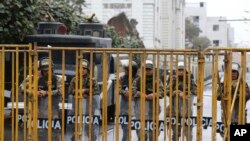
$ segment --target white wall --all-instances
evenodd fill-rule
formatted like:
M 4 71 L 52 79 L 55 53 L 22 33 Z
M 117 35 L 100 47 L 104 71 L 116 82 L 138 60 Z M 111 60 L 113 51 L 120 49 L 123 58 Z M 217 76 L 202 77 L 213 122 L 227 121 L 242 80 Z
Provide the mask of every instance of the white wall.
M 198 27 L 203 31 L 200 34 L 200 36 L 205 36 L 209 38 L 211 42 L 211 45 L 214 46 L 213 42 L 214 40 L 218 40 L 219 42 L 219 46 L 222 47 L 227 47 L 234 44 L 234 31 L 232 27 L 226 22 L 218 21 L 221 20 L 226 20 L 226 17 L 217 17 L 207 17 L 207 12 L 206 14 L 207 7 L 206 3 L 199 2 L 201 3 L 186 3 L 185 12 L 185 16 L 195 23 L 193 20 L 195 16 L 199 16 L 199 23 L 197 23 Z M 216 32 L 213 28 L 214 25 L 218 25 L 218 29 Z
M 129 19 L 133 18 L 137 20 L 138 22 L 137 28 L 138 32 L 144 43 L 147 48 L 176 48 L 176 46 L 181 47 L 179 48 L 184 48 L 184 16 L 183 17 L 184 12 L 183 6 L 185 2 L 184 0 L 86 0 L 86 5 L 89 7 L 85 8 L 84 7 L 84 11 L 87 15 L 91 15 L 92 13 L 96 13 L 97 17 L 102 23 L 106 23 L 112 17 L 124 11 Z M 116 5 L 123 4 L 131 4 L 131 8 L 112 8 L 109 6 L 105 6 L 105 5 L 116 4 Z
M 203 3 L 203 7 L 201 3 L 186 3 L 185 12 L 185 17 L 191 18 L 189 19 L 195 23 L 193 24 L 197 24 L 197 25 L 201 30 L 201 31 L 200 35 L 202 36 L 206 35 L 206 28 L 207 24 L 206 26 L 207 16 L 206 7 L 207 7 L 206 3 Z M 195 18 L 196 16 L 199 17 L 199 21 L 198 23 L 194 21 L 193 20 L 194 16 Z
M 207 35 L 206 35 L 211 41 L 212 46 L 214 46 L 213 43 L 214 40 L 219 40 L 219 46 L 222 47 L 226 47 L 228 46 L 227 41 L 229 37 L 229 34 L 227 28 L 228 30 L 227 23 L 225 22 L 219 22 L 220 19 L 227 19 L 224 17 L 208 17 L 207 20 Z M 219 29 L 216 31 L 213 30 L 213 26 L 216 26 L 214 25 L 218 25 Z

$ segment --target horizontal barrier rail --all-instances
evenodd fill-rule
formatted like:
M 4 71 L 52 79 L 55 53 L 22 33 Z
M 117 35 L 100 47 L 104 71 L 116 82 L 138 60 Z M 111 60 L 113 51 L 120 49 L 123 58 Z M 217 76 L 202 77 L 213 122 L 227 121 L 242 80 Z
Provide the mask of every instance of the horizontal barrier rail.
M 247 82 L 249 75 L 247 62 L 249 49 L 229 48 L 208 48 L 203 51 L 191 49 L 139 49 L 117 48 L 71 47 L 43 47 L 30 44 L 28 45 L 0 45 L 0 75 L 0 103 L 1 110 L 0 119 L 1 124 L 0 133 L 0 141 L 9 140 L 22 140 L 35 141 L 46 140 L 50 141 L 85 140 L 147 140 L 185 140 L 189 141 L 196 140 L 202 140 L 207 137 L 214 141 L 219 139 L 230 140 L 230 124 L 246 124 L 246 103 L 250 97 L 248 84 Z M 238 75 L 237 79 L 227 79 L 233 77 L 234 69 Z M 233 60 L 233 55 L 238 55 L 239 60 Z M 204 83 L 209 79 L 212 83 Z M 238 65 L 238 69 L 233 65 Z

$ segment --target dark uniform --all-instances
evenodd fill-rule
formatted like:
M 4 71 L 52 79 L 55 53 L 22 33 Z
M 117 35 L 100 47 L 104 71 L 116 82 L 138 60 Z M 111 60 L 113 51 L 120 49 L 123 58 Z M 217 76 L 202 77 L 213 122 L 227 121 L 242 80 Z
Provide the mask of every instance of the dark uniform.
M 231 91 L 231 95 L 232 101 L 234 96 L 234 95 L 236 88 L 239 75 L 239 72 L 240 68 L 239 64 L 232 63 L 232 76 Z M 240 86 L 241 85 L 239 85 L 235 102 L 232 113 L 231 117 L 231 121 L 232 123 L 236 123 L 238 122 L 239 106 L 240 102 L 239 104 L 240 87 Z M 226 121 L 228 119 L 224 119 L 224 112 L 226 112 L 222 109 L 224 109 L 223 105 L 224 106 L 222 98 L 224 96 L 223 92 L 224 93 L 223 83 L 218 87 L 217 92 L 217 100 L 221 101 L 221 108 L 222 110 L 221 115 L 221 119 L 222 121 Z M 246 89 L 245 96 L 245 107 L 247 102 L 250 98 L 250 93 L 248 85 L 245 81 L 245 88 L 246 86 L 245 91 Z M 247 117 L 247 113 L 246 112 L 245 119 Z M 223 136 L 223 133 L 221 133 L 221 136 Z M 248 121 L 246 120 L 245 120 L 246 122 Z
M 181 74 L 175 74 L 177 75 L 173 76 L 172 87 L 173 92 L 172 95 L 172 103 L 167 107 L 167 117 L 169 117 L 170 107 L 171 104 L 172 110 L 172 116 L 175 117 L 179 116 L 178 122 L 176 121 L 177 125 L 180 120 L 181 122 L 181 118 L 183 115 L 183 108 L 185 108 L 185 112 L 184 115 L 187 119 L 189 113 L 188 112 L 188 107 L 190 107 L 190 116 L 192 116 L 193 112 L 192 106 L 193 104 L 193 99 L 196 94 L 197 96 L 197 86 L 193 79 L 192 79 L 190 75 L 190 82 L 188 82 L 188 74 L 186 71 L 186 69 L 184 69 L 184 65 L 183 62 L 179 62 L 178 66 L 178 70 L 180 73 L 180 71 L 184 72 Z M 186 96 L 185 101 L 185 105 L 183 105 L 184 103 L 183 97 L 179 95 L 184 95 L 183 91 L 184 83 L 184 74 L 182 74 L 185 73 L 187 74 L 186 76 L 185 92 Z M 172 125 L 173 135 L 172 134 L 172 139 L 175 141 L 176 139 L 176 133 L 177 135 L 176 126 L 174 125 Z M 167 84 L 167 94 L 169 97 L 170 93 L 170 79 L 169 79 Z M 178 137 L 182 136 L 181 135 L 181 125 L 178 125 Z M 189 99 L 188 94 L 188 83 L 190 83 L 190 92 L 191 97 Z M 185 133 L 186 139 L 188 136 L 188 130 L 186 125 L 185 129 Z M 190 126 L 191 131 L 190 132 L 190 141 L 192 141 L 192 130 L 193 126 Z M 176 82 L 178 80 L 178 88 L 176 91 Z M 190 101 L 190 105 L 188 105 L 188 101 Z M 178 100 L 178 104 L 177 106 L 177 102 Z M 177 110 L 178 108 L 178 112 L 177 114 Z M 177 96 L 178 93 L 178 98 Z
M 38 118 L 41 119 L 48 119 L 48 71 L 49 59 L 47 58 L 43 58 L 40 60 L 39 67 L 39 71 L 41 71 L 41 74 L 39 74 L 38 79 Z M 52 71 L 52 83 L 51 88 L 52 94 L 51 92 L 52 98 L 52 120 L 55 119 L 59 119 L 60 117 L 60 112 L 58 105 L 60 101 L 61 103 L 61 89 L 62 87 L 61 82 L 61 78 L 53 74 L 53 69 Z M 43 126 L 39 126 L 38 133 L 38 139 L 39 141 L 43 141 L 48 139 L 48 130 Z M 62 140 L 60 139 L 61 135 L 61 129 L 53 129 L 53 126 L 52 129 L 52 140 L 55 141 Z M 33 76 L 29 77 L 27 77 L 25 81 L 26 85 L 27 93 L 32 93 L 28 91 L 29 86 L 28 86 L 30 77 L 32 79 Z M 20 87 L 22 92 L 24 89 L 24 82 L 23 82 Z M 34 84 L 32 81 L 32 85 Z
M 144 82 L 146 86 L 145 87 L 145 94 L 141 92 L 141 84 L 140 86 L 141 81 L 141 77 L 139 76 L 133 81 L 133 85 L 132 92 L 135 103 L 134 110 L 136 119 L 140 119 L 140 115 L 142 114 L 145 115 L 145 119 L 148 120 L 152 120 L 153 118 L 153 114 L 155 114 L 156 113 L 153 108 L 153 101 L 154 97 L 156 100 L 157 94 L 159 98 L 162 98 L 163 96 L 163 85 L 160 79 L 158 80 L 159 82 L 159 86 L 157 86 L 157 80 L 155 80 L 155 84 L 153 84 L 153 73 L 154 73 L 152 61 L 147 60 L 146 63 L 146 82 Z M 145 96 L 146 99 L 145 104 L 146 106 L 145 111 L 141 111 L 140 106 L 140 97 L 143 97 L 141 96 Z M 148 140 L 153 140 L 153 132 L 149 130 L 150 131 L 145 131 L 145 140 L 150 139 Z M 140 130 L 137 130 L 138 141 L 140 141 Z M 160 105 L 155 105 L 155 107 L 158 106 L 159 114 L 160 114 Z M 155 85 L 155 91 L 153 91 L 153 85 Z M 156 92 L 159 91 L 159 93 Z M 159 115 L 155 115 L 158 116 L 160 116 Z
M 128 116 L 129 103 L 128 99 L 129 91 L 129 60 L 125 60 L 128 61 L 123 63 L 125 73 L 124 75 L 120 77 L 120 90 L 119 92 L 121 96 L 120 99 L 120 115 L 127 116 Z M 123 124 L 121 125 L 123 132 L 122 141 L 128 141 L 128 126 L 127 124 Z M 137 75 L 137 71 L 138 67 L 136 63 L 137 62 L 132 61 L 132 80 L 134 80 Z
M 84 99 L 82 103 L 85 108 L 84 110 L 83 108 L 83 114 L 87 116 L 89 113 L 90 106 L 89 108 L 90 101 L 89 97 L 90 93 L 89 94 L 90 86 L 90 78 L 91 80 L 89 73 L 89 63 L 87 60 L 83 59 L 82 62 L 83 71 L 82 80 L 82 87 L 79 86 L 79 88 L 82 88 L 83 94 Z M 100 116 L 100 94 L 97 82 L 95 79 L 92 79 L 92 93 L 93 91 L 92 98 L 92 106 L 93 104 L 92 111 L 92 116 Z M 75 77 L 71 80 L 69 88 L 69 94 L 75 95 L 76 89 L 76 83 L 80 84 L 80 79 L 76 80 L 76 77 Z M 99 131 L 99 125 L 95 124 L 93 124 L 91 133 L 92 135 L 92 140 L 95 141 L 98 139 Z M 86 136 L 88 136 L 89 132 L 89 127 L 88 123 L 84 123 L 84 131 Z M 71 139 L 74 140 L 74 138 Z M 80 91 L 79 89 L 78 92 Z M 84 72 L 85 71 L 87 72 Z

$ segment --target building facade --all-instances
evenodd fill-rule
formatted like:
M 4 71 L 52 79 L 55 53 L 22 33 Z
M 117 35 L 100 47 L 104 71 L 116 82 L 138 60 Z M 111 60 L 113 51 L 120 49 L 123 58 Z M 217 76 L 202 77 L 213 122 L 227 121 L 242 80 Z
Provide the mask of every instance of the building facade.
M 143 41 L 146 48 L 184 48 L 184 40 L 185 42 L 184 29 L 185 24 L 184 21 L 185 17 L 184 12 L 185 0 L 86 0 L 86 6 L 83 12 L 90 16 L 93 12 L 102 23 L 107 23 L 108 20 L 114 16 L 118 15 L 119 13 L 124 12 L 130 20 L 132 18 L 137 20 L 138 23 L 137 28 L 140 37 Z
M 206 36 L 211 42 L 211 46 L 230 47 L 234 44 L 234 29 L 226 22 L 222 20 L 226 20 L 226 17 L 208 17 L 207 14 L 206 9 L 207 11 L 207 7 L 206 3 L 202 2 L 198 3 L 186 3 L 185 13 L 185 17 L 192 21 L 192 22 L 200 28 L 201 32 L 200 31 L 200 36 Z

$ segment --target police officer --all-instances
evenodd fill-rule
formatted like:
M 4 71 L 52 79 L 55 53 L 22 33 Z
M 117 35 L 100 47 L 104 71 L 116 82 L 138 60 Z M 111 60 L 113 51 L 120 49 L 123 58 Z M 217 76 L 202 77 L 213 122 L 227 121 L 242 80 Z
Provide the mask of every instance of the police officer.
M 145 82 L 143 82 L 145 85 L 145 93 L 142 93 L 141 87 L 140 82 L 141 84 L 141 76 L 138 76 L 133 82 L 132 93 L 134 100 L 135 104 L 134 108 L 135 114 L 136 119 L 140 119 L 140 115 L 142 114 L 144 115 L 145 113 L 145 119 L 148 120 L 152 120 L 153 118 L 153 114 L 156 114 L 155 109 L 153 109 L 153 99 L 157 100 L 156 99 L 157 97 L 162 98 L 163 96 L 163 85 L 160 79 L 159 80 L 153 80 L 153 74 L 154 72 L 153 68 L 153 64 L 151 60 L 146 60 L 145 66 L 146 68 L 146 78 Z M 145 110 L 147 111 L 141 111 L 140 108 L 140 99 L 141 97 L 145 97 L 146 101 L 145 102 L 146 107 Z M 145 140 L 153 140 L 153 134 L 152 130 L 147 130 L 149 131 L 145 131 Z M 140 141 L 140 130 L 136 130 L 137 135 L 138 137 L 138 141 Z M 160 112 L 160 105 L 155 105 L 155 107 L 158 106 L 159 114 Z M 155 89 L 153 92 L 153 85 L 155 85 L 154 87 Z M 160 81 L 158 82 L 159 86 L 157 85 L 157 81 Z M 153 83 L 153 81 L 156 83 L 154 84 Z M 155 115 L 158 116 L 160 115 Z
M 190 107 L 190 114 L 192 117 L 192 112 L 193 112 L 192 108 L 193 102 L 193 98 L 196 94 L 197 96 L 197 86 L 191 76 L 188 76 L 188 73 L 186 69 L 184 67 L 184 62 L 179 62 L 178 65 L 178 73 L 173 76 L 172 87 L 170 84 L 170 79 L 169 77 L 167 88 L 167 94 L 169 97 L 170 93 L 170 88 L 171 86 L 173 91 L 172 98 L 172 102 L 167 108 L 167 116 L 169 116 L 170 108 L 171 108 L 170 105 L 172 106 L 172 116 L 175 117 L 179 116 L 178 122 L 175 122 L 178 124 L 179 121 L 181 121 L 181 117 L 183 116 L 182 111 L 183 108 L 185 108 L 185 112 L 184 115 L 187 119 L 189 113 L 188 112 L 188 107 Z M 173 134 L 172 136 L 172 140 L 175 141 L 176 139 L 177 134 L 176 127 L 175 125 L 172 125 Z M 177 125 L 178 127 L 178 141 L 181 134 L 181 125 Z M 190 139 L 188 140 L 192 141 L 192 130 L 193 126 L 191 124 L 190 129 L 191 129 L 190 133 Z M 188 91 L 189 91 L 188 87 L 188 83 L 190 83 L 190 92 L 191 97 L 189 99 L 188 95 Z M 188 130 L 186 125 L 185 130 L 185 135 L 187 139 L 188 137 Z M 184 73 L 186 73 L 187 74 L 186 77 L 186 84 L 184 84 Z M 187 98 L 183 99 L 184 94 L 185 92 L 186 97 Z M 176 87 L 176 81 L 178 81 L 178 87 Z M 188 77 L 190 77 L 190 82 L 188 82 Z M 186 86 L 184 91 L 184 85 Z M 188 105 L 188 104 L 190 100 L 190 105 Z M 184 104 L 184 100 L 185 100 L 185 105 L 182 104 Z M 178 100 L 178 106 L 177 103 L 176 103 Z M 177 114 L 177 110 L 178 108 L 178 112 Z
M 231 98 L 233 99 L 237 84 L 239 75 L 240 67 L 241 66 L 237 63 L 233 62 L 232 65 L 232 72 L 231 93 Z M 240 105 L 239 101 L 240 89 L 240 84 L 237 91 L 237 94 L 235 102 L 231 116 L 231 121 L 232 123 L 236 123 L 238 122 L 239 106 Z M 221 101 L 221 107 L 222 111 L 221 116 L 222 121 L 227 121 L 227 119 L 226 117 L 224 117 L 225 113 L 224 108 L 225 104 L 223 100 L 224 92 L 223 83 L 218 86 L 217 93 L 217 100 Z M 247 102 L 250 98 L 250 93 L 248 84 L 245 82 L 244 81 L 245 85 L 245 103 L 245 107 Z M 223 133 L 221 133 L 221 136 L 223 136 Z M 246 113 L 245 117 L 246 119 L 246 115 L 247 115 Z
M 128 100 L 129 96 L 129 60 L 124 60 L 122 64 L 124 69 L 124 75 L 120 77 L 120 90 L 119 92 L 121 96 L 120 99 L 120 115 L 124 116 L 128 116 L 129 102 Z M 127 124 L 123 124 L 121 125 L 123 132 L 122 141 L 128 141 L 128 126 Z M 136 62 L 132 61 L 132 81 L 136 78 L 137 74 L 138 67 Z
M 48 98 L 49 92 L 48 88 L 49 68 L 49 58 L 42 58 L 39 62 L 38 67 L 40 73 L 38 75 L 38 89 L 37 93 L 38 99 L 38 118 L 41 119 L 48 119 Z M 53 62 L 52 64 L 52 68 L 51 72 L 52 78 L 51 88 L 52 94 L 51 92 L 52 98 L 52 120 L 54 119 L 58 119 L 60 115 L 59 112 L 58 105 L 61 100 L 61 89 L 62 87 L 61 82 L 61 78 L 57 76 L 53 73 Z M 39 126 L 38 133 L 38 137 L 39 141 L 47 140 L 48 138 L 48 131 L 45 126 Z M 53 126 L 52 129 L 52 140 L 55 141 L 62 140 L 60 139 L 61 129 L 53 129 Z M 28 87 L 28 83 L 30 78 L 32 80 L 33 76 L 25 78 L 26 84 L 27 92 L 32 100 L 32 96 L 34 96 L 31 91 L 28 91 L 29 85 Z M 23 82 L 20 87 L 22 92 L 24 89 L 24 82 Z M 32 86 L 34 84 L 32 81 Z M 41 122 L 40 119 L 39 122 Z
M 48 91 L 49 65 L 49 58 L 42 58 L 39 63 L 41 63 L 39 65 L 40 75 L 38 79 L 38 106 L 39 110 L 38 115 L 39 118 L 48 118 L 48 93 L 49 95 Z M 59 119 L 60 114 L 59 111 L 58 105 L 61 100 L 61 90 L 62 92 L 61 78 L 54 74 L 53 69 L 53 62 L 52 64 L 52 68 L 51 72 L 52 78 L 51 76 L 52 83 L 51 87 L 52 91 L 51 96 L 52 94 L 52 119 Z M 59 129 L 54 129 L 52 135 L 52 140 L 55 141 L 62 140 L 60 139 L 61 135 L 61 130 Z M 43 128 L 38 130 L 40 132 L 38 133 L 39 139 L 40 141 L 44 140 L 47 135 L 48 131 Z
M 100 115 L 100 94 L 98 86 L 97 81 L 89 75 L 90 70 L 89 68 L 89 64 L 88 60 L 84 59 L 82 59 L 82 68 L 79 68 L 79 71 L 82 71 L 82 76 L 79 77 L 82 77 L 82 86 L 79 86 L 79 88 L 77 88 L 77 90 L 79 94 L 81 90 L 84 98 L 82 105 L 83 103 L 83 107 L 85 107 L 85 111 L 83 111 L 86 116 L 87 114 L 88 116 L 90 107 L 89 108 L 90 94 L 90 87 L 92 87 L 92 106 L 93 104 L 92 111 L 92 116 L 94 116 L 95 117 Z M 80 78 L 77 80 L 75 76 L 71 81 L 70 83 L 69 90 L 69 94 L 76 95 L 76 83 L 80 84 Z M 99 131 L 99 125 L 97 124 L 93 124 L 91 133 L 92 137 L 92 140 L 95 141 L 98 139 Z M 84 123 L 84 130 L 87 136 L 89 135 L 89 123 Z M 90 81 L 92 78 L 92 86 L 90 86 Z M 71 139 L 74 140 L 74 137 Z

